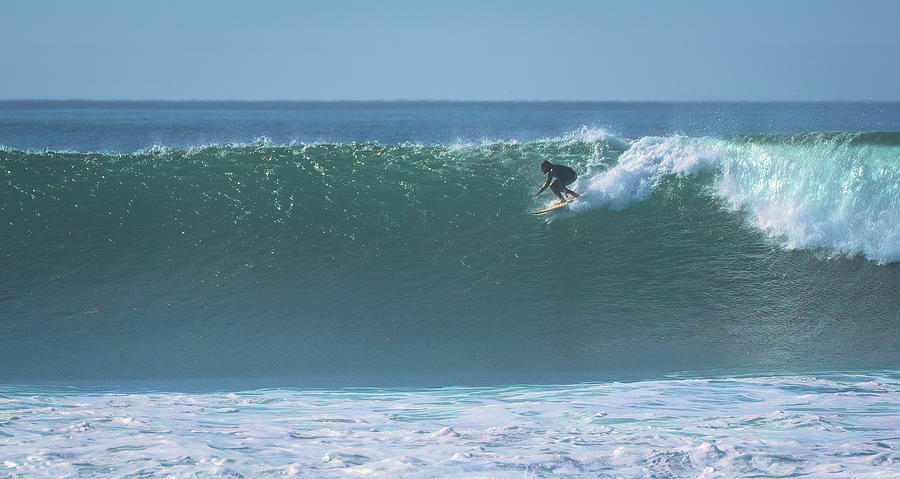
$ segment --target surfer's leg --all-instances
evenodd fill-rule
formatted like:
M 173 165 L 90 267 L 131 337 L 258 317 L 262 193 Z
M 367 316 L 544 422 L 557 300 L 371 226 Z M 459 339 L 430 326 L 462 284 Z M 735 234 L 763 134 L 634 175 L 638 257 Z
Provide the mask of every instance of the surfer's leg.
M 567 196 L 571 195 L 575 198 L 579 198 L 579 194 L 576 193 L 568 188 L 568 185 L 572 184 L 576 180 L 572 179 L 570 181 L 566 181 L 561 187 L 564 191 Z
M 558 180 L 554 180 L 549 186 L 550 190 L 558 196 L 561 203 L 566 201 L 562 193 L 565 188 L 566 187 L 562 186 Z

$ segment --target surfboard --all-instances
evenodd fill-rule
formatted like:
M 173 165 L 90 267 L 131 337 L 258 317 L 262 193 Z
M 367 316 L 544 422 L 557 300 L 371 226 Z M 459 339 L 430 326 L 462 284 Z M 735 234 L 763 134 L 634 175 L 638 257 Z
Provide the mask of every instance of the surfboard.
M 549 212 L 567 205 L 579 198 L 573 198 L 561 203 L 558 202 L 544 209 L 537 211 L 531 213 L 533 214 L 541 214 Z

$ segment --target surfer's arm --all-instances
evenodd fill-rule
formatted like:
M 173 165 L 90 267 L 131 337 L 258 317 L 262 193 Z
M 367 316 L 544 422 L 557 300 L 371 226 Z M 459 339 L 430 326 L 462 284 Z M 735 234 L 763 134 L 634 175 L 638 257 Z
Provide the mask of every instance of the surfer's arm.
M 546 182 L 534 196 L 537 196 L 545 190 L 546 190 L 549 185 L 551 184 L 553 177 L 551 173 L 548 173 L 548 177 Z

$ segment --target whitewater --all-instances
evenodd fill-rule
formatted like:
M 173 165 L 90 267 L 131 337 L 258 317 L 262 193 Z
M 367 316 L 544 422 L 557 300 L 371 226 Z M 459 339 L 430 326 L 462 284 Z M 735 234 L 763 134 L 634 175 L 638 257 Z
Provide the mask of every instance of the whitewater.
M 620 210 L 653 194 L 662 182 L 674 177 L 696 176 L 710 170 L 718 177 L 708 188 L 732 209 L 746 214 L 750 223 L 786 248 L 820 249 L 852 255 L 857 254 L 879 262 L 894 262 L 900 260 L 900 235 L 896 227 L 900 223 L 897 164 L 899 135 L 845 134 L 805 134 L 791 137 L 764 137 L 733 141 L 704 138 L 698 139 L 679 136 L 642 138 L 633 142 L 610 170 L 601 172 L 584 180 L 587 200 L 578 209 L 605 207 Z
M 3 477 L 899 477 L 900 253 L 900 105 L 887 103 L 805 103 L 125 102 L 0 102 L 0 470 Z M 537 165 L 546 160 L 575 168 L 582 199 L 556 214 L 530 215 L 555 198 L 531 198 L 544 180 Z
M 669 379 L 660 381 L 552 386 L 514 386 L 481 388 L 297 390 L 268 389 L 222 393 L 33 391 L 27 395 L 3 388 L 0 413 L 6 416 L 0 438 L 4 453 L 0 473 L 13 477 L 623 477 L 897 477 L 900 418 L 900 384 L 896 375 L 831 374 L 820 377 L 725 378 L 708 380 Z

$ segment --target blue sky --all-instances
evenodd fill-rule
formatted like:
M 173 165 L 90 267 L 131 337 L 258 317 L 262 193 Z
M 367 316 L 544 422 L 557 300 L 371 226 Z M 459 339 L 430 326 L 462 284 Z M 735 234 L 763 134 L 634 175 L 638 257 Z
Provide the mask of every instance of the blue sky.
M 900 1 L 564 1 L 264 1 L 3 1 L 0 41 L 0 98 L 109 99 L 277 99 L 342 100 L 439 99 L 464 100 L 865 100 L 900 101 Z

